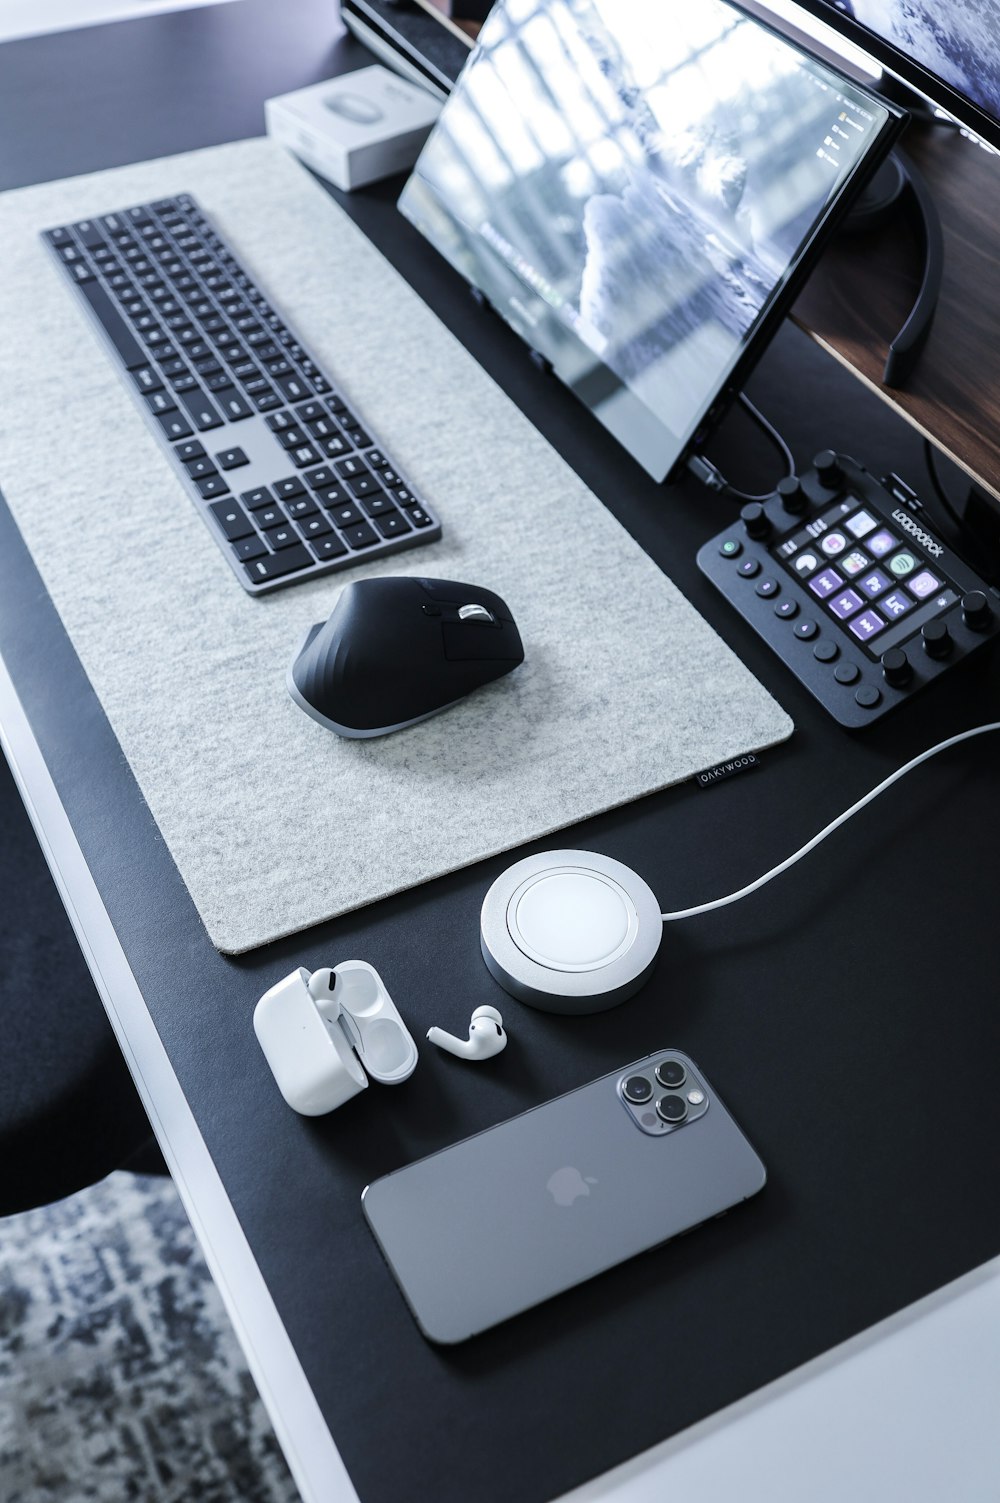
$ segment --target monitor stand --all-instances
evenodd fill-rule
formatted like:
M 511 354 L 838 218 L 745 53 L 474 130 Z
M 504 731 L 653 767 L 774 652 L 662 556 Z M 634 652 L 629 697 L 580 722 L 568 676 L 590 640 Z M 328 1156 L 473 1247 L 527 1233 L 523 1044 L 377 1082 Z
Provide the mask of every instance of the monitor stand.
M 908 224 L 916 228 L 923 247 L 923 271 L 917 296 L 907 317 L 889 347 L 882 377 L 883 386 L 897 389 L 905 386 L 927 340 L 940 297 L 944 263 L 944 244 L 940 218 L 929 186 L 917 166 L 898 148 L 882 164 L 852 206 L 841 227 L 841 234 L 860 235 L 879 229 L 891 219 L 905 215 Z

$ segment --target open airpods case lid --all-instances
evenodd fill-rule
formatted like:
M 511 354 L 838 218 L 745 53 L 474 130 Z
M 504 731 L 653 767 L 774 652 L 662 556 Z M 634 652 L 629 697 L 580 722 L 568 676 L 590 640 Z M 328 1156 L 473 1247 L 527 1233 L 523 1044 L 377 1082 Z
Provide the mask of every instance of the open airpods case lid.
M 408 1078 L 417 1063 L 417 1048 L 378 973 L 365 961 L 347 960 L 332 969 L 332 989 L 315 997 L 309 992 L 310 972 L 300 967 L 262 995 L 254 1011 L 255 1033 L 285 1101 L 304 1115 L 320 1115 L 335 1109 L 367 1087 L 368 1075 L 383 1084 L 396 1084 Z

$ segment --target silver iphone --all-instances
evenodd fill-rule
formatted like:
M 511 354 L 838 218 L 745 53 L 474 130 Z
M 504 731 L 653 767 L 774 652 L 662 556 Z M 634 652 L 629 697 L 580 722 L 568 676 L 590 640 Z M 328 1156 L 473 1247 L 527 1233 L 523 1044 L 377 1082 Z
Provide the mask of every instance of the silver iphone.
M 373 1233 L 424 1335 L 438 1343 L 457 1343 L 725 1211 L 758 1192 L 767 1180 L 764 1165 L 702 1072 L 679 1050 L 663 1050 L 375 1181 L 362 1192 L 363 1207 Z

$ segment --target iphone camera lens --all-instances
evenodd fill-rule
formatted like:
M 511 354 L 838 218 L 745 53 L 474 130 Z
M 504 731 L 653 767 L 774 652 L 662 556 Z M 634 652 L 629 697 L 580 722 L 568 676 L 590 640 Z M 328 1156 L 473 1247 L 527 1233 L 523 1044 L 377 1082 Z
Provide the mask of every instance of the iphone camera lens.
M 687 1114 L 687 1105 L 682 1097 L 675 1095 L 667 1095 L 658 1100 L 656 1109 L 660 1116 L 665 1122 L 672 1123 L 683 1121 Z
M 629 1077 L 625 1082 L 622 1089 L 626 1099 L 632 1103 L 639 1104 L 648 1102 L 653 1094 L 653 1086 L 646 1077 L 639 1075 Z
M 656 1069 L 656 1077 L 660 1084 L 670 1090 L 677 1090 L 682 1086 L 686 1078 L 686 1069 L 676 1058 L 661 1062 Z

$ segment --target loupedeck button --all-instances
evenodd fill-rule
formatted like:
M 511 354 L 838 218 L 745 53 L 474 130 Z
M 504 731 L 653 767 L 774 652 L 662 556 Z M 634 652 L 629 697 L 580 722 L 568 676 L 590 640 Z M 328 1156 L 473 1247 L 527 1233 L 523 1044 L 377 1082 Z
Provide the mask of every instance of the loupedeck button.
M 834 677 L 840 684 L 849 685 L 857 681 L 860 676 L 860 671 L 855 664 L 848 662 L 843 662 L 837 666 L 834 672 Z
M 793 599 L 787 599 L 779 602 L 774 608 L 774 612 L 777 617 L 787 620 L 792 619 L 798 614 L 799 608 L 798 603 Z
M 819 662 L 831 662 L 835 660 L 839 654 L 839 647 L 835 642 L 828 640 L 821 641 L 813 648 L 814 656 Z
M 855 699 L 859 706 L 869 709 L 874 707 L 881 701 L 881 693 L 874 685 L 864 685 L 856 691 Z
M 726 558 L 737 558 L 742 551 L 742 544 L 739 539 L 730 537 L 723 540 L 719 547 L 719 554 Z
M 794 629 L 794 635 L 799 639 L 805 641 L 812 640 L 818 633 L 819 628 L 815 622 L 809 619 L 805 619 L 798 623 Z
M 779 586 L 777 581 L 769 577 L 765 577 L 759 581 L 754 590 L 758 596 L 765 599 L 771 598 L 779 592 Z
M 755 577 L 760 571 L 761 567 L 760 563 L 757 559 L 750 557 L 743 561 L 738 567 L 737 571 L 740 576 L 747 579 Z

